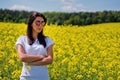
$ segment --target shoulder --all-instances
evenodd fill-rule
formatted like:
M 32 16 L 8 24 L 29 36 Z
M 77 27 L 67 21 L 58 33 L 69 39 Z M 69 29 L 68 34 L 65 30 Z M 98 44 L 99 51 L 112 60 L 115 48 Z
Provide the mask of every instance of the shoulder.
M 45 36 L 45 41 L 53 41 L 49 36 Z
M 15 46 L 16 44 L 16 49 L 19 43 L 20 44 L 24 47 L 24 46 L 26 42 L 27 36 L 19 36 L 17 40 Z
M 46 36 L 45 39 L 47 46 L 48 48 L 50 45 L 54 45 L 54 42 L 50 37 Z
M 23 39 L 27 38 L 27 36 L 19 36 L 18 39 Z
M 25 41 L 27 38 L 27 36 L 19 36 L 18 39 L 20 41 Z
M 47 40 L 51 38 L 49 36 L 45 36 L 45 40 Z

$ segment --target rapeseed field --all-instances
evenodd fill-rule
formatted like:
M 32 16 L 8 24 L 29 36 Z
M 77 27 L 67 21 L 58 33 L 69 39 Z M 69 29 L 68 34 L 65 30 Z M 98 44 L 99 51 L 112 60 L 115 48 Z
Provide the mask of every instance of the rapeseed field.
M 46 25 L 44 28 L 44 34 L 47 36 L 51 37 L 55 43 L 54 48 L 54 59 L 53 64 L 49 65 L 48 66 L 49 71 L 51 80 L 120 80 L 120 23 L 103 23 L 105 24 L 100 24 L 84 26 L 76 26 L 68 25 L 64 26 L 52 25 Z M 20 35 L 26 35 L 26 29 L 27 25 L 22 23 L 6 23 L 0 22 L 0 80 L 19 80 L 19 76 L 21 71 L 22 65 L 18 58 L 16 49 L 15 48 L 15 43 L 17 39 Z

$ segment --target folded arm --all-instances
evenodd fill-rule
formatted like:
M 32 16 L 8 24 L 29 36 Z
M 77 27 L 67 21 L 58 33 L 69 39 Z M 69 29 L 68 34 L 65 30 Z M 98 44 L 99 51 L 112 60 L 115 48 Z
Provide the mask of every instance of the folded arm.
M 37 66 L 44 65 L 52 64 L 53 60 L 53 45 L 52 45 L 48 47 L 47 50 L 47 56 L 45 57 L 41 60 L 39 60 L 28 63 L 29 65 L 33 65 Z
M 36 61 L 42 60 L 44 57 L 45 56 L 39 55 L 26 54 L 22 45 L 20 44 L 19 43 L 17 49 L 18 47 L 18 56 L 20 60 L 20 61 L 24 62 L 29 63 Z

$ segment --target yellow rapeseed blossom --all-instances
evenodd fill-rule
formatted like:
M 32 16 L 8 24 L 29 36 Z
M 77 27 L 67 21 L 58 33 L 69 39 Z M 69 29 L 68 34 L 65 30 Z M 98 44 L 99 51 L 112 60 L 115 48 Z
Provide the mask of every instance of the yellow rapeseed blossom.
M 114 78 L 112 77 L 108 77 L 108 79 L 106 80 L 114 80 Z
M 9 64 L 14 65 L 15 61 L 12 59 L 10 59 L 9 62 Z
M 32 68 L 29 66 L 27 66 L 27 69 L 30 70 Z

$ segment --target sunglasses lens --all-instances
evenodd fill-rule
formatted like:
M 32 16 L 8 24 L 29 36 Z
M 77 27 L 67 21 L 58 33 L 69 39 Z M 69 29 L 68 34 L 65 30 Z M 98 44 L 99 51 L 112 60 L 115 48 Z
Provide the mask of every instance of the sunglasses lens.
M 38 26 L 40 26 L 41 23 L 42 27 L 45 23 L 44 21 L 39 21 L 39 20 L 34 23 Z
M 37 21 L 35 22 L 38 27 L 40 25 L 40 21 Z

